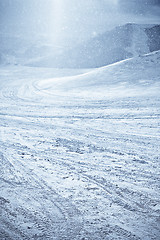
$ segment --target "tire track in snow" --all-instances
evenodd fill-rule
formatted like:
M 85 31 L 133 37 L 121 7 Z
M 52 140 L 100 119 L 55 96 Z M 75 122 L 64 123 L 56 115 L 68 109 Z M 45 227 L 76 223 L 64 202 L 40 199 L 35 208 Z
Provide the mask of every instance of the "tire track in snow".
M 38 199 L 42 202 L 44 195 L 46 198 L 42 207 L 44 214 L 34 212 L 33 217 L 28 215 L 31 220 L 36 223 L 35 227 L 41 229 L 41 238 L 50 238 L 52 231 L 46 229 L 50 229 L 50 224 L 57 226 L 62 225 L 65 231 L 60 233 L 58 240 L 61 238 L 68 240 L 67 236 L 79 239 L 80 231 L 86 229 L 87 216 L 83 215 L 85 219 L 76 221 L 73 215 L 79 217 L 81 210 L 77 211 L 77 206 L 85 205 L 85 203 L 78 204 L 73 198 L 61 197 L 57 192 L 54 187 L 50 186 L 44 176 L 40 176 L 30 169 L 28 165 L 32 163 L 32 155 L 41 156 L 42 158 L 54 163 L 53 168 L 60 165 L 66 174 L 70 172 L 79 178 L 79 182 L 84 181 L 89 184 L 93 184 L 97 188 L 101 190 L 101 200 L 108 203 L 112 203 L 120 208 L 123 216 L 127 213 L 132 218 L 137 217 L 139 223 L 145 218 L 150 218 L 154 219 L 148 206 L 137 205 L 138 196 L 132 198 L 127 185 L 125 193 L 122 186 L 116 186 L 115 182 L 108 180 L 116 173 L 126 177 L 126 183 L 129 178 L 133 184 L 134 182 L 130 175 L 130 169 L 126 167 L 126 171 L 117 168 L 113 173 L 106 173 L 104 168 L 105 162 L 98 164 L 98 160 L 104 157 L 118 161 L 125 159 L 129 165 L 133 157 L 139 157 L 142 155 L 140 151 L 133 151 L 132 145 L 139 146 L 144 139 L 144 146 L 148 141 L 147 139 L 152 138 L 152 145 L 159 140 L 159 136 L 149 134 L 144 131 L 143 137 L 129 129 L 129 134 L 123 134 L 123 128 L 118 134 L 117 140 L 113 128 L 109 132 L 104 131 L 90 122 L 87 136 L 85 126 L 85 121 L 107 120 L 117 120 L 117 125 L 119 120 L 124 120 L 129 119 L 135 121 L 139 119 L 143 121 L 154 119 L 155 123 L 159 121 L 159 114 L 144 115 L 132 114 L 124 114 L 124 111 L 109 115 L 101 114 L 97 111 L 101 106 L 98 102 L 96 106 L 95 114 L 90 114 L 90 110 L 95 105 L 94 101 L 84 102 L 82 98 L 77 99 L 65 97 L 61 100 L 59 95 L 57 101 L 55 96 L 47 95 L 47 92 L 43 93 L 39 92 L 38 96 L 49 99 L 50 97 L 56 101 L 49 106 L 45 105 L 46 109 L 43 109 L 45 102 L 39 102 L 32 84 L 35 80 L 29 82 L 29 90 L 25 86 L 22 82 L 21 87 L 12 85 L 5 89 L 5 83 L 1 92 L 2 107 L 1 118 L 2 122 L 6 123 L 4 136 L 8 131 L 21 131 L 21 138 L 12 139 L 12 133 L 6 137 L 5 141 L 1 141 L 2 145 L 2 153 L 8 154 L 7 151 L 15 158 L 9 157 L 12 176 L 15 172 L 13 168 L 17 166 L 25 175 L 28 174 L 26 181 L 21 178 L 15 178 L 14 186 L 8 181 L 4 181 L 5 186 L 15 187 L 15 192 L 20 195 L 27 182 L 27 180 L 32 188 L 25 188 L 29 195 L 33 189 L 37 189 L 35 198 L 32 203 L 36 202 L 38 195 L 42 196 Z M 88 235 L 88 239 L 98 239 L 101 233 L 98 229 L 102 228 L 102 239 L 106 237 L 109 239 L 141 239 L 133 234 L 135 232 L 134 227 L 135 222 L 131 224 L 131 228 L 127 228 L 127 220 L 123 227 L 118 220 L 123 220 L 116 214 L 117 219 L 115 224 L 106 225 L 107 220 L 98 228 L 95 223 L 91 225 L 90 221 L 88 226 L 92 232 Z M 21 159 L 20 151 L 25 153 L 25 147 L 21 144 L 16 144 L 16 141 L 25 140 L 28 147 L 30 142 L 34 143 L 31 149 L 26 149 L 29 153 L 28 158 Z M 61 217 L 57 224 L 49 213 L 49 206 L 55 208 L 61 212 Z M 103 105 L 110 104 L 111 108 L 115 106 L 121 107 L 123 100 L 119 103 L 117 100 L 103 103 Z M 131 143 L 121 151 L 116 147 L 116 143 L 124 144 L 120 146 L 125 147 L 125 142 L 123 138 Z M 91 173 L 97 168 L 103 170 L 102 175 L 97 176 Z M 79 125 L 66 123 L 70 120 L 79 120 Z M 30 96 L 27 92 L 24 98 L 20 92 L 24 87 L 24 91 L 31 91 Z M 92 162 L 94 153 L 100 156 L 96 162 Z M 104 135 L 110 136 L 106 143 L 101 141 Z M 16 210 L 23 215 L 27 215 L 24 208 Z M 140 173 L 142 167 L 135 175 L 141 177 L 144 172 Z M 147 226 L 143 223 L 143 229 L 151 232 Z M 89 199 L 85 199 L 85 191 L 82 197 L 86 202 L 90 203 Z M 49 123 L 49 119 L 57 120 L 53 124 Z M 152 156 L 148 150 L 148 157 L 152 162 Z M 92 218 L 91 207 L 87 215 Z M 85 158 L 86 164 L 82 166 L 78 161 L 82 163 Z M 153 227 L 153 240 L 156 227 Z M 147 178 L 152 175 L 148 170 Z M 125 103 L 132 101 L 129 99 L 125 99 Z M 134 101 L 134 107 L 140 104 Z M 66 187 L 67 191 L 71 191 L 71 187 Z M 91 189 L 96 197 L 96 190 Z M 21 120 L 17 122 L 16 117 L 20 117 Z M 75 233 L 72 232 L 71 228 L 75 228 Z M 106 121 L 103 127 L 108 126 Z M 37 131 L 40 131 L 40 136 L 37 135 Z M 127 151 L 128 146 L 132 151 Z M 24 133 L 28 138 L 24 139 Z M 114 178 L 118 181 L 118 175 Z M 105 182 L 103 178 L 109 178 Z M 156 183 L 157 179 L 152 177 Z M 137 160 L 136 165 L 140 166 Z M 23 120 L 27 117 L 27 122 Z M 61 184 L 65 186 L 65 181 Z M 54 112 L 56 107 L 57 114 Z M 39 148 L 38 141 L 41 143 Z M 16 213 L 11 211 L 9 214 Z M 65 235 L 67 231 L 69 236 Z M 144 231 L 144 237 L 147 235 Z M 113 164 L 112 169 L 116 166 Z M 17 182 L 22 183 L 20 186 Z M 33 131 L 29 131 L 31 127 Z M 54 129 L 56 130 L 52 136 Z M 87 145 L 87 141 L 91 142 Z M 108 146 L 104 146 L 107 142 Z M 38 239 L 38 235 L 34 237 Z M 159 106 L 156 101 L 156 106 Z M 45 133 L 50 130 L 50 133 Z M 109 145 L 110 140 L 112 145 Z M 29 230 L 26 230 L 27 235 Z
M 9 161 L 9 164 L 13 166 L 13 161 L 14 161 L 14 165 L 19 169 L 19 171 L 23 172 L 23 175 L 29 175 L 30 179 L 31 180 L 26 182 L 35 182 L 38 187 L 35 188 L 38 189 L 37 197 L 44 197 L 44 202 L 47 200 L 49 204 L 48 207 L 51 204 L 58 209 L 61 214 L 62 217 L 59 218 L 58 222 L 53 221 L 53 216 L 52 216 L 46 212 L 49 211 L 43 207 L 46 205 L 42 206 L 41 206 L 44 212 L 43 214 L 39 214 L 37 209 L 36 213 L 36 217 L 34 220 L 34 216 L 35 214 L 33 210 L 32 213 L 28 218 L 34 222 L 34 228 L 41 231 L 45 237 L 51 238 L 51 234 L 54 234 L 54 232 L 50 233 L 49 230 L 51 231 L 50 226 L 54 226 L 55 229 L 60 238 L 63 236 L 63 240 L 65 235 L 70 236 L 79 235 L 79 233 L 82 228 L 82 222 L 83 221 L 79 222 L 80 218 L 80 213 L 69 201 L 62 197 L 58 194 L 56 192 L 53 188 L 48 186 L 44 180 L 42 179 L 36 174 L 30 171 L 26 164 L 24 165 L 22 161 L 20 159 L 11 161 L 5 158 L 1 154 L 1 157 L 3 157 L 3 163 L 4 165 L 4 160 L 7 161 L 7 162 L 4 167 L 8 167 L 8 161 Z M 22 184 L 19 183 L 17 188 L 17 183 L 14 183 L 14 188 L 19 189 L 18 188 L 21 186 L 25 188 L 26 185 L 27 189 L 28 194 L 30 191 L 27 185 L 22 183 Z M 21 212 L 25 211 L 26 213 L 22 215 L 27 215 L 25 208 L 23 208 L 19 210 Z M 33 197 L 31 194 L 31 198 L 33 202 Z M 49 220 L 48 226 L 46 226 L 46 224 Z M 74 229 L 74 233 L 72 233 L 72 229 Z M 8 210 L 5 207 L 4 211 Z M 56 229 L 59 229 L 59 233 L 58 232 Z M 14 171 L 12 171 L 12 174 L 14 174 Z M 31 185 L 31 189 L 35 189 L 32 187 Z M 35 203 L 37 200 L 39 199 L 35 199 Z M 10 230 L 12 231 L 12 229 L 10 226 Z M 17 210 L 15 212 L 17 215 Z M 20 238 L 16 238 L 14 239 L 18 239 Z

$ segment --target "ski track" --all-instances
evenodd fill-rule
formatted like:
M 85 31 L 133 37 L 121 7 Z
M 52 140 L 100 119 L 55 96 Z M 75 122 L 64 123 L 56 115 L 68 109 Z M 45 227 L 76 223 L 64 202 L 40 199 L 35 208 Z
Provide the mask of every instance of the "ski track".
M 51 95 L 37 88 L 37 79 L 54 75 L 54 69 L 47 70 L 41 69 L 41 76 L 31 68 L 23 67 L 1 67 L 0 84 L 0 180 L 1 187 L 0 198 L 0 239 L 4 240 L 35 239 L 50 239 L 57 240 L 68 239 L 83 240 L 88 239 L 93 240 L 97 239 L 146 240 L 158 240 L 160 233 L 159 168 L 160 121 L 160 100 L 158 95 L 106 99 L 100 100 L 70 96 L 55 93 Z M 35 75 L 30 78 L 33 70 Z

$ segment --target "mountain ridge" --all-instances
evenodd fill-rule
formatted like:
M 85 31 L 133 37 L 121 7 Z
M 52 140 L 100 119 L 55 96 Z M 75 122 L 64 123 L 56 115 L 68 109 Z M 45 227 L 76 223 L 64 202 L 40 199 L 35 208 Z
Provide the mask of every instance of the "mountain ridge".
M 41 42 L 37 40 L 33 42 L 19 37 L 4 35 L 0 35 L 1 40 L 0 53 L 0 64 L 17 64 L 38 67 L 63 68 L 94 68 L 101 67 L 107 65 L 126 59 L 158 50 L 160 50 L 160 25 L 156 24 L 139 24 L 129 23 L 121 26 L 118 26 L 111 30 L 97 36 L 87 41 L 82 44 L 73 46 L 73 48 L 65 49 L 60 48 L 48 43 L 44 40 Z
M 31 63 L 36 66 L 56 67 L 65 68 L 94 68 L 103 66 L 126 59 L 131 57 L 136 56 L 154 51 L 160 49 L 160 25 L 144 25 L 129 23 L 122 26 L 118 26 L 112 30 L 98 36 L 80 45 L 56 55 L 52 54 L 44 58 L 39 61 Z

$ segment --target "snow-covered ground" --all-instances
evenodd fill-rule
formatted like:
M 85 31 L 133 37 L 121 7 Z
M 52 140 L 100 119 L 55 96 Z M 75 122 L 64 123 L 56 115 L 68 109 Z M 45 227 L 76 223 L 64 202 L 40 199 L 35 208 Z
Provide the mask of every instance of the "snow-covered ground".
M 0 196 L 0 239 L 11 240 L 27 239 L 80 240 L 112 240 L 120 239 L 125 240 L 158 240 L 160 235 L 160 223 L 159 160 L 160 152 L 159 148 L 160 142 L 160 51 L 151 54 L 137 57 L 98 69 L 90 70 L 52 69 L 17 66 L 0 66 L 0 183 L 1 187 Z

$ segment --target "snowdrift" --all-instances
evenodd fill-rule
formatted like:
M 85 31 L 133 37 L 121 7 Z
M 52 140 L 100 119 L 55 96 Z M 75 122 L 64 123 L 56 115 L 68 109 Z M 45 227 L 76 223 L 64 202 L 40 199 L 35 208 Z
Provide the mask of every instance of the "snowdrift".
M 64 52 L 64 51 L 58 54 L 52 53 L 48 56 L 38 60 L 34 62 L 30 65 L 37 66 L 68 68 L 92 68 L 104 66 L 112 63 L 143 54 L 155 51 L 160 50 L 160 25 L 152 25 L 130 24 L 125 24 L 127 25 L 120 26 L 99 36 L 92 39 L 91 40 L 80 45 Z

